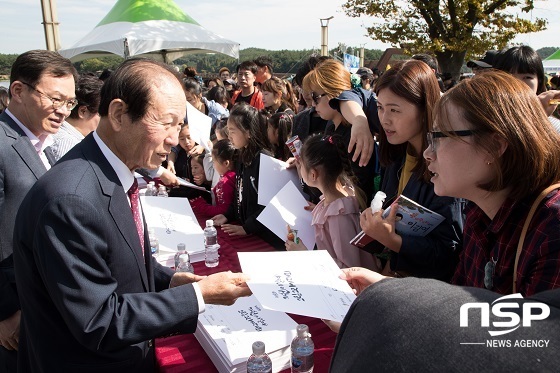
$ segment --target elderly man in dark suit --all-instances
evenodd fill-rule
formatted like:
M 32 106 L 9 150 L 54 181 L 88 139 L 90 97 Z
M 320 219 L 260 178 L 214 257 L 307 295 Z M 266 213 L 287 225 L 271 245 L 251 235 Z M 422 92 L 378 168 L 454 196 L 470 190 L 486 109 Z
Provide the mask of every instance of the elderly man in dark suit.
M 225 272 L 203 277 L 174 272 L 160 265 L 151 256 L 146 228 L 138 199 L 134 170 L 141 167 L 154 169 L 164 160 L 178 140 L 178 132 L 185 116 L 186 100 L 181 81 L 167 65 L 144 59 L 132 59 L 124 62 L 104 83 L 99 110 L 101 118 L 98 128 L 70 151 L 36 183 L 24 200 L 16 220 L 14 259 L 22 309 L 21 333 L 18 364 L 20 372 L 155 372 L 154 338 L 175 333 L 191 333 L 196 329 L 198 314 L 204 310 L 205 304 L 231 304 L 239 297 L 251 294 L 243 275 Z
M 10 79 L 10 93 L 11 99 L 7 109 L 0 116 L 0 347 L 0 372 L 16 372 L 20 317 L 20 307 L 15 282 L 12 253 L 13 249 L 13 235 L 15 218 L 23 198 L 36 181 L 55 163 L 49 147 L 52 142 L 52 135 L 56 133 L 75 105 L 75 80 L 78 74 L 69 60 L 54 52 L 39 50 L 33 50 L 18 56 L 12 67 Z

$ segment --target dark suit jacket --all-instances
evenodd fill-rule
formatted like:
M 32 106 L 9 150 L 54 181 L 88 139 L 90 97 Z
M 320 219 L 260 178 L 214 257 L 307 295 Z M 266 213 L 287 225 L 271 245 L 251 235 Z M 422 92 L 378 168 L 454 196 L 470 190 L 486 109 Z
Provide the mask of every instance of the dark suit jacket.
M 13 234 L 16 215 L 23 199 L 29 190 L 46 171 L 45 167 L 29 139 L 17 124 L 4 111 L 0 116 L 0 321 L 8 318 L 20 308 L 15 283 L 12 254 L 13 250 Z
M 153 347 L 150 339 L 176 332 L 191 333 L 196 329 L 198 306 L 193 286 L 189 285 L 168 289 L 172 271 L 160 265 L 150 256 L 148 237 L 144 237 L 146 251 L 141 255 L 140 242 L 126 195 L 115 172 L 90 134 L 67 154 L 37 182 L 24 200 L 17 218 L 14 239 L 14 260 L 22 310 L 22 318 L 18 366 L 19 372 L 153 372 L 155 368 Z

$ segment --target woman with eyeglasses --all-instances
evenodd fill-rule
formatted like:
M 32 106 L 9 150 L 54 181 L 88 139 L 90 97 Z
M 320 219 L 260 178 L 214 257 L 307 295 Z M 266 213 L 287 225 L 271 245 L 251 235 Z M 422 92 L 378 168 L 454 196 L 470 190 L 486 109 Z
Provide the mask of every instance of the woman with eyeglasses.
M 443 216 L 445 220 L 425 236 L 413 236 L 395 230 L 396 215 L 390 214 L 386 218 L 382 217 L 383 210 L 372 214 L 372 209 L 366 209 L 361 216 L 361 226 L 364 232 L 375 240 L 365 248 L 377 253 L 379 257 L 385 260 L 383 274 L 395 277 L 411 276 L 441 279 L 448 281 L 455 271 L 461 246 L 462 218 L 462 201 L 449 197 L 442 197 L 435 194 L 426 163 L 422 155 L 427 146 L 426 137 L 432 118 L 433 109 L 440 96 L 439 86 L 435 75 L 428 65 L 419 60 L 408 60 L 396 64 L 379 78 L 375 86 L 379 117 L 382 129 L 379 136 L 380 148 L 380 162 L 383 169 L 380 189 L 387 195 L 383 208 L 387 209 L 401 194 L 430 210 Z M 396 205 L 391 211 L 396 212 Z
M 515 291 L 527 296 L 546 290 L 560 287 L 560 191 L 558 187 L 547 193 L 530 220 L 519 254 L 517 248 L 531 206 L 541 192 L 560 181 L 560 136 L 551 125 L 535 93 L 525 84 L 502 71 L 488 71 L 462 82 L 444 95 L 436 108 L 433 130 L 428 137 L 430 145 L 424 153 L 436 194 L 468 199 L 473 203 L 467 207 L 461 261 L 451 283 L 459 285 L 483 287 L 502 294 L 513 293 L 515 267 Z
M 358 185 L 370 201 L 375 190 L 374 179 L 377 173 L 374 137 L 379 128 L 375 97 L 372 92 L 359 88 L 352 90 L 350 74 L 340 62 L 331 59 L 327 59 L 317 64 L 315 68 L 304 77 L 303 82 L 304 91 L 310 92 L 314 107 L 321 118 L 328 121 L 324 133 L 326 135 L 339 135 L 349 151 L 349 156 L 352 161 L 352 169 L 358 180 Z

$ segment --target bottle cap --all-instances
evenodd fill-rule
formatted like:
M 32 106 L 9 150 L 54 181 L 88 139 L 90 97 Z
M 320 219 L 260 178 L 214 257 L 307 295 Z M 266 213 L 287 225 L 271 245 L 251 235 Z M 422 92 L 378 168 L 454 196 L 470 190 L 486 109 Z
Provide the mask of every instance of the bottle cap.
M 296 329 L 297 331 L 297 336 L 301 338 L 310 337 L 309 333 L 309 329 L 307 325 L 305 324 L 299 324 Z
M 148 181 L 148 185 L 155 185 L 155 182 L 154 181 L 150 181 L 149 183 Z
M 264 342 L 260 341 L 257 341 L 253 343 L 252 348 L 253 354 L 257 355 L 261 355 L 265 353 L 265 346 Z
M 159 185 L 159 190 L 166 190 L 166 187 L 163 185 Z
M 214 221 L 210 219 L 208 220 L 206 220 L 206 227 L 213 227 L 214 225 Z
M 186 249 L 186 245 L 184 243 L 181 243 L 177 244 L 177 247 L 178 251 L 184 251 Z
M 184 253 L 179 256 L 179 261 L 185 263 L 190 261 L 190 257 L 188 253 Z

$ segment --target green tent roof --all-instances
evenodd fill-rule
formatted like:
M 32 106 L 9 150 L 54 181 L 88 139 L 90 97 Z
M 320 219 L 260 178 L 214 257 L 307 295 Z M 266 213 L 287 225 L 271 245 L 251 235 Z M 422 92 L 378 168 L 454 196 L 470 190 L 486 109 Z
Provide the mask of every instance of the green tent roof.
M 194 19 L 182 11 L 180 7 L 172 0 L 118 0 L 117 2 L 107 15 L 103 18 L 97 26 L 103 25 L 116 22 L 130 22 L 134 23 L 153 20 L 164 20 L 181 22 L 199 25 Z
M 560 49 L 557 50 L 557 51 L 550 56 L 545 59 L 546 60 L 560 60 Z

